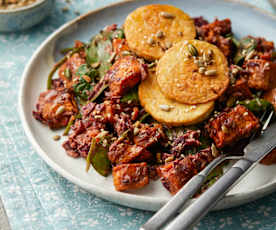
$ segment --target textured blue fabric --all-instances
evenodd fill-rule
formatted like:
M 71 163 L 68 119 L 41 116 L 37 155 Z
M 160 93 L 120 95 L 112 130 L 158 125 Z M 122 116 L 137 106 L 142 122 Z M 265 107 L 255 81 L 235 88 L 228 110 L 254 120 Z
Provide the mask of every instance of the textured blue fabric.
M 48 167 L 33 149 L 24 134 L 17 112 L 17 101 L 20 77 L 25 65 L 34 51 L 48 35 L 61 25 L 75 17 L 77 12 L 84 13 L 89 10 L 116 2 L 112 0 L 73 0 L 69 5 L 64 1 L 57 0 L 56 7 L 50 16 L 41 24 L 27 31 L 19 33 L 0 34 L 0 193 L 9 218 L 12 229 L 17 230 L 41 229 L 46 230 L 84 230 L 89 229 L 102 230 L 106 229 L 135 230 L 151 216 L 152 212 L 141 211 L 121 206 L 102 200 L 72 184 Z M 276 193 L 262 199 L 240 207 L 224 211 L 214 212 L 209 215 L 194 229 L 276 229 Z M 268 1 L 260 0 L 243 0 L 251 3 L 275 13 Z M 68 13 L 62 10 L 65 6 L 69 6 Z

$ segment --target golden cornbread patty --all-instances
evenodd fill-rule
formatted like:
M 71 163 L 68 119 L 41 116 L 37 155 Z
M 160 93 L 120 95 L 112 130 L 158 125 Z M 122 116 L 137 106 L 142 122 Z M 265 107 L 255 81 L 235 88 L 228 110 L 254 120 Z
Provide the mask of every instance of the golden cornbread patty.
M 138 90 L 139 98 L 141 104 L 148 113 L 155 119 L 160 122 L 164 123 L 168 125 L 176 126 L 187 125 L 195 124 L 200 122 L 207 118 L 212 111 L 214 107 L 214 103 L 213 101 L 203 104 L 196 105 L 192 105 L 182 104 L 173 100 L 166 98 L 161 92 L 157 83 L 156 77 L 155 73 L 150 72 L 148 78 L 141 83 Z
M 167 5 L 155 4 L 141 7 L 129 14 L 126 19 L 124 25 L 124 30 L 128 45 L 129 45 L 130 49 L 138 55 L 148 60 L 153 60 L 161 58 L 165 51 L 174 44 L 180 41 L 195 38 L 196 34 L 195 26 L 193 20 L 181 10 L 173 6 Z
M 224 93 L 228 86 L 229 82 L 228 72 L 229 72 L 226 58 L 220 50 L 215 46 L 207 42 L 196 40 L 190 40 L 188 41 L 181 41 L 168 50 L 160 60 L 157 65 L 157 81 L 162 92 L 165 96 L 181 103 L 190 104 L 194 104 L 205 103 L 216 99 Z

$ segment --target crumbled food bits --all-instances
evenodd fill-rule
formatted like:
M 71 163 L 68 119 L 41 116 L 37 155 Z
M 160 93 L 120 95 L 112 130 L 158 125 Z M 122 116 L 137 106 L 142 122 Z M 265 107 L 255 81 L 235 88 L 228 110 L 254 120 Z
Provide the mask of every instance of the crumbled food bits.
M 176 16 L 172 14 L 167 12 L 162 11 L 161 13 L 160 11 L 160 16 L 167 19 L 174 19 L 175 17 Z
M 38 0 L 0 0 L 0 9 L 5 9 L 9 10 L 10 9 L 14 9 L 22 7 L 35 3 Z
M 53 135 L 53 140 L 56 141 L 60 140 L 61 136 L 60 138 L 60 135 L 55 135 L 54 137 Z

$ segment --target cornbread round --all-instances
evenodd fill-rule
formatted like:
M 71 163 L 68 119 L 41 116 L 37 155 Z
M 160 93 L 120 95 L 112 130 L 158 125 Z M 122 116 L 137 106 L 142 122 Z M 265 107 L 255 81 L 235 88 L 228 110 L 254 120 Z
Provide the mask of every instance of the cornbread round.
M 165 51 L 174 44 L 180 41 L 190 39 L 194 39 L 196 35 L 196 31 L 194 21 L 186 14 L 181 10 L 173 6 L 157 4 L 149 5 L 138 8 L 128 15 L 123 26 L 127 42 L 131 50 L 140 56 L 148 60 L 155 60 L 161 58 Z
M 157 81 L 162 92 L 168 98 L 173 99 L 181 103 L 190 104 L 195 104 L 204 103 L 215 100 L 224 93 L 228 86 L 229 82 L 228 71 L 229 73 L 227 61 L 224 55 L 217 47 L 207 42 L 196 40 L 191 40 L 187 41 L 182 41 L 175 45 L 165 53 L 163 57 L 159 61 L 157 65 Z M 203 59 L 211 60 L 209 64 L 199 68 L 204 62 Z M 194 49 L 195 47 L 198 54 L 194 56 L 192 54 L 196 53 Z M 199 57 L 201 61 L 200 66 L 198 62 Z M 207 59 L 208 53 L 211 57 Z M 204 72 L 200 71 L 202 68 Z
M 198 123 L 202 121 L 207 118 L 212 111 L 214 107 L 214 102 L 212 101 L 204 104 L 192 105 L 182 104 L 173 100 L 166 98 L 161 92 L 157 83 L 156 74 L 151 72 L 150 73 L 146 80 L 142 81 L 140 85 L 138 90 L 139 98 L 141 104 L 148 113 L 155 119 L 160 122 L 173 126 L 190 125 Z

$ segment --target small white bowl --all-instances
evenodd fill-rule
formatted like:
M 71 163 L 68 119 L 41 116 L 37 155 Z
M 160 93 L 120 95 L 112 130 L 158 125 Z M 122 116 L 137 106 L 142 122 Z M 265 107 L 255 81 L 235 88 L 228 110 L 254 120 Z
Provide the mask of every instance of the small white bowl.
M 0 11 L 0 32 L 9 32 L 23 30 L 31 27 L 37 24 L 43 20 L 51 11 L 54 5 L 54 0 L 36 0 L 38 1 L 34 3 L 23 7 L 13 9 L 1 10 Z

